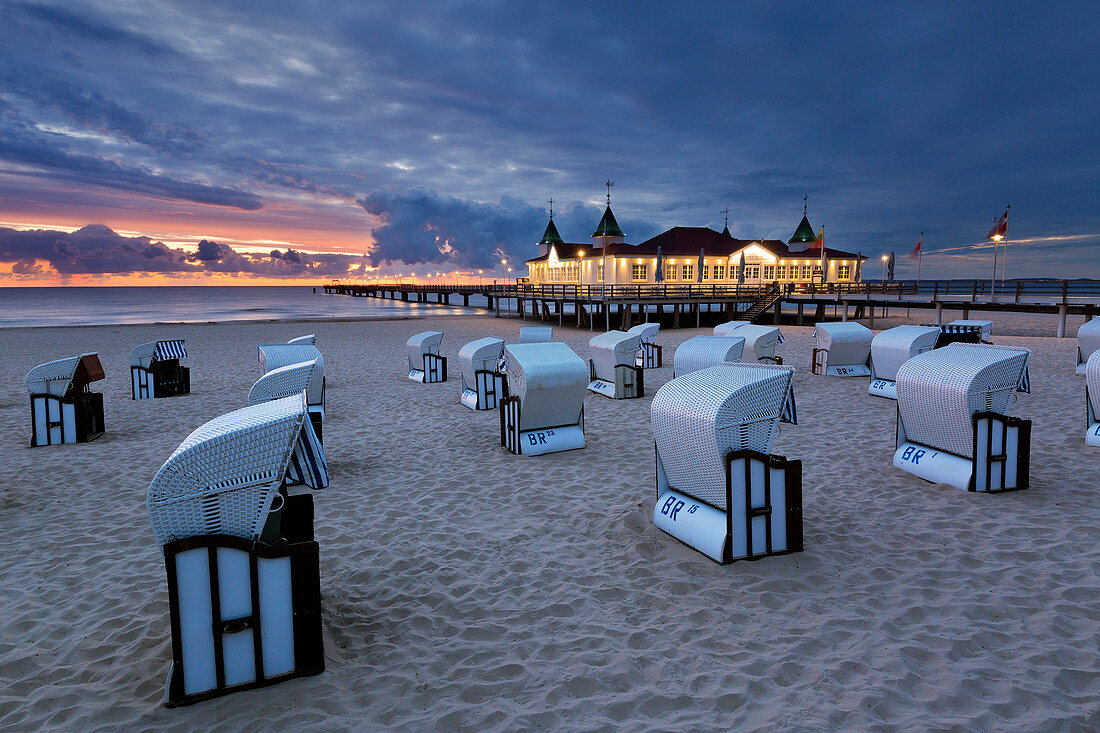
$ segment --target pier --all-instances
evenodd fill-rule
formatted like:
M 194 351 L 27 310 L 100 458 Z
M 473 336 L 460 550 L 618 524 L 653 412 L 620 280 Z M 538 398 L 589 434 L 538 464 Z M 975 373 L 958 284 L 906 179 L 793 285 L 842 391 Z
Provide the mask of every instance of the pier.
M 1080 315 L 1088 319 L 1100 314 L 1100 280 L 1015 280 L 992 284 L 987 280 L 926 280 L 848 283 L 694 284 L 475 284 L 421 285 L 397 282 L 325 283 L 325 293 L 469 307 L 472 295 L 485 298 L 485 309 L 500 316 L 515 310 L 521 318 L 566 323 L 567 318 L 578 327 L 626 329 L 653 313 L 673 327 L 700 327 L 703 318 L 778 323 L 789 316 L 799 325 L 827 319 L 830 307 L 840 320 L 863 319 L 873 328 L 876 311 L 885 312 L 889 308 L 927 309 L 935 312 L 934 323 L 941 323 L 943 310 L 961 310 L 965 319 L 973 312 L 1016 312 L 1058 315 L 1057 337 L 1065 337 L 1067 315 Z

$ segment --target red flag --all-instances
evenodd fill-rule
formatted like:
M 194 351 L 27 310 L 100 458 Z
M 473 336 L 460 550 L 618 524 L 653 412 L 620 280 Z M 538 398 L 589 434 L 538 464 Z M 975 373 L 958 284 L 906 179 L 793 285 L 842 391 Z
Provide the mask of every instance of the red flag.
M 1008 209 L 1007 209 L 999 219 L 997 219 L 994 225 L 987 235 L 987 239 L 992 240 L 999 237 L 1003 237 L 1006 235 L 1008 226 Z
M 923 236 L 921 237 L 916 245 L 910 254 L 910 259 L 918 259 L 920 255 L 922 247 L 922 242 Z

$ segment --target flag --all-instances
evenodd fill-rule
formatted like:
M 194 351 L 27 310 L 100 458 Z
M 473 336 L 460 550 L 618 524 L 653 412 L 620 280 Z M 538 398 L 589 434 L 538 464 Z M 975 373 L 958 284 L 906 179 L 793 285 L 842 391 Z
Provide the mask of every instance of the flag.
M 916 245 L 910 254 L 910 259 L 917 259 L 921 256 L 922 246 L 923 234 L 922 234 Z
M 996 238 L 1003 237 L 1007 234 L 1009 210 L 1008 210 L 1007 206 L 1005 211 L 999 219 L 996 219 L 993 226 L 987 235 L 986 239 L 993 240 Z

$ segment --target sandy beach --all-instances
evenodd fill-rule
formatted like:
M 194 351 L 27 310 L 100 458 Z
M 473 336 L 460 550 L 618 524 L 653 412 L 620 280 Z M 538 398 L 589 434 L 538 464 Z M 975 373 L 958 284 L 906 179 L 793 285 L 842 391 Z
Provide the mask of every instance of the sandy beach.
M 1076 339 L 994 334 L 994 342 L 1031 348 L 1031 392 L 1012 411 L 1034 422 L 1030 491 L 980 496 L 922 481 L 893 467 L 895 403 L 866 395 L 868 381 L 810 375 L 811 327 L 785 326 L 780 354 L 794 367 L 799 425 L 784 425 L 773 452 L 804 461 L 804 553 L 720 566 L 659 532 L 651 523 L 655 477 L 649 406 L 655 390 L 670 379 L 674 346 L 709 329 L 662 330 L 666 367 L 646 373 L 646 399 L 614 401 L 589 393 L 585 401 L 587 449 L 540 457 L 516 457 L 499 447 L 497 413 L 475 413 L 460 405 L 457 368 L 445 385 L 419 385 L 406 380 L 405 341 L 414 331 L 444 329 L 443 354 L 452 358 L 466 341 L 492 334 L 515 342 L 521 320 L 467 316 L 407 321 L 125 326 L 0 330 L 0 433 L 6 480 L 0 495 L 0 728 L 8 730 L 709 730 L 1094 730 L 1100 726 L 1100 453 L 1084 446 L 1084 381 L 1074 374 Z M 145 512 L 146 488 L 159 467 L 190 430 L 241 405 L 260 372 L 254 347 L 314 331 L 328 376 L 325 445 L 332 482 L 316 499 L 326 663 L 324 674 L 177 709 L 161 705 L 171 652 L 165 570 Z M 31 449 L 25 374 L 34 364 L 97 350 L 108 377 L 94 387 L 105 394 L 106 435 L 90 444 Z M 193 394 L 138 403 L 129 399 L 129 349 L 155 338 L 186 338 Z M 587 359 L 589 331 L 565 327 L 554 334 Z M 1020 333 L 1053 334 L 1052 319 L 1040 326 Z

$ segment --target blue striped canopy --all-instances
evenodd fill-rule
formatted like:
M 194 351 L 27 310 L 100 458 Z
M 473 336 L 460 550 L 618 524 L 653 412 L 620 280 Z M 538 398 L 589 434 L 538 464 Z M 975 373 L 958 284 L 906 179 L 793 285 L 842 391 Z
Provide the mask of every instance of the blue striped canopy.
M 939 326 L 942 333 L 969 333 L 980 332 L 983 326 L 973 325 L 943 324 Z
M 168 360 L 185 358 L 187 354 L 184 344 L 184 339 L 176 340 L 158 341 L 156 344 L 154 359 L 158 360 Z
M 307 413 L 288 466 L 286 476 L 289 483 L 302 483 L 314 489 L 321 489 L 327 487 L 329 483 L 329 476 L 325 457 L 321 442 L 317 437 Z
M 787 393 L 782 410 L 780 418 L 780 422 L 785 422 L 791 424 L 797 425 L 797 412 L 793 384 L 793 376 L 792 381 Z

